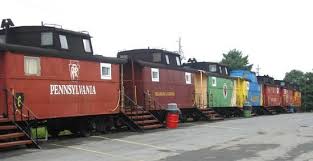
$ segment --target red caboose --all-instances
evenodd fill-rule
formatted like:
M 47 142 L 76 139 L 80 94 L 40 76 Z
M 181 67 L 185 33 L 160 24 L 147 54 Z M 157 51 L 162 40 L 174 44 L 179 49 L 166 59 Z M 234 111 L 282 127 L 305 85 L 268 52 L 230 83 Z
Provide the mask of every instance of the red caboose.
M 78 132 L 83 135 L 88 134 L 94 124 L 98 130 L 104 130 L 112 125 L 114 119 L 120 111 L 119 107 L 120 97 L 120 64 L 127 62 L 121 59 L 93 55 L 93 52 L 89 34 L 71 31 L 53 27 L 43 26 L 32 26 L 10 27 L 10 24 L 4 24 L 5 28 L 0 31 L 0 86 L 2 90 L 0 92 L 0 122 L 11 121 L 18 123 L 27 120 L 35 120 L 43 122 L 47 124 L 49 133 L 56 136 L 62 129 L 68 129 L 75 133 Z
M 280 86 L 281 95 L 282 99 L 282 108 L 287 111 L 289 111 L 289 109 L 299 105 L 298 100 L 295 100 L 294 97 L 294 87 L 288 82 L 281 80 L 275 80 L 275 83 Z
M 280 111 L 280 108 L 282 104 L 281 98 L 282 100 L 280 88 L 278 85 L 276 85 L 273 78 L 268 76 L 257 76 L 258 81 L 261 87 L 262 94 L 263 104 L 262 106 L 265 111 L 271 113 L 276 113 Z
M 125 65 L 124 76 L 125 94 L 131 98 L 136 103 L 152 113 L 161 120 L 164 120 L 164 113 L 169 103 L 176 103 L 185 116 L 189 114 L 190 110 L 194 108 L 194 103 L 193 99 L 194 91 L 194 84 L 193 79 L 195 70 L 191 69 L 187 69 L 181 66 L 181 58 L 177 53 L 156 49 L 138 49 L 136 50 L 123 51 L 118 53 L 118 57 L 128 59 L 128 63 Z

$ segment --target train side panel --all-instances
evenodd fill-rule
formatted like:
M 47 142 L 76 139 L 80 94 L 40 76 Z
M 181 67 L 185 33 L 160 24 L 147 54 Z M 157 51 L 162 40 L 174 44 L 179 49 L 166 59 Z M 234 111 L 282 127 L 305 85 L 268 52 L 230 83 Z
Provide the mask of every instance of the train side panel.
M 205 74 L 201 72 L 197 72 L 194 77 L 195 91 L 195 105 L 200 108 L 206 108 L 207 106 L 207 101 L 208 103 L 207 96 L 207 88 L 208 76 Z
M 233 91 L 234 87 L 233 80 L 231 79 L 222 78 L 218 77 L 210 76 L 208 78 L 208 102 L 209 107 L 217 108 L 220 107 L 233 107 L 232 103 Z
M 72 60 L 52 57 L 42 57 L 30 56 L 31 60 L 33 58 L 39 60 L 39 67 L 40 71 L 38 75 L 29 75 L 25 74 L 25 70 L 33 70 L 32 67 L 26 66 L 26 57 L 22 53 L 17 54 L 9 52 L 5 54 L 4 63 L 5 61 L 7 79 L 6 80 L 7 87 L 6 88 L 15 94 L 22 94 L 24 98 L 24 104 L 29 108 L 37 115 L 38 119 L 43 119 L 82 116 L 119 113 L 119 88 L 120 84 L 119 77 L 119 65 L 106 63 L 111 69 L 111 78 L 102 79 L 101 72 L 101 64 L 97 62 Z M 13 68 L 12 64 L 16 64 Z
M 236 105 L 237 107 L 242 108 L 247 99 L 248 94 L 248 90 L 247 88 L 248 84 L 246 80 L 240 78 L 236 78 L 235 80 L 236 88 Z
M 276 86 L 267 85 L 263 85 L 263 106 L 266 107 L 277 107 L 281 106 L 282 99 L 281 98 L 280 92 L 280 88 Z

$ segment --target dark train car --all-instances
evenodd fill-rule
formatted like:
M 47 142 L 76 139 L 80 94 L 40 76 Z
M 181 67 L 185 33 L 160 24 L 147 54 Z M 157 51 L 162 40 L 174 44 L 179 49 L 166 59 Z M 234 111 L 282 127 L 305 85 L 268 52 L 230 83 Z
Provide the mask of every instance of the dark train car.
M 123 51 L 118 53 L 118 58 L 123 58 L 128 60 L 128 62 L 125 66 L 124 71 L 124 77 L 125 95 L 131 99 L 131 100 L 145 109 L 154 113 L 160 120 L 164 120 L 164 111 L 167 107 L 169 103 L 176 103 L 178 107 L 185 115 L 187 110 L 194 108 L 194 102 L 193 98 L 194 92 L 194 83 L 193 79 L 195 70 L 184 68 L 181 64 L 181 57 L 176 53 L 158 49 L 137 49 L 135 50 Z M 155 114 L 157 110 L 158 114 Z
M 120 111 L 120 64 L 127 62 L 117 58 L 110 58 L 97 55 L 93 55 L 93 52 L 89 34 L 71 31 L 53 27 L 43 26 L 32 26 L 10 27 L 9 25 L 4 29 L 0 31 L 0 84 L 1 88 L 0 101 L 0 113 L 2 122 L 8 121 L 19 122 L 36 120 L 43 123 L 48 126 L 48 130 L 51 135 L 57 135 L 62 129 L 68 129 L 75 133 L 79 133 L 87 136 L 94 124 L 97 128 L 111 126 L 111 121 Z
M 272 77 L 266 76 L 257 76 L 258 82 L 260 84 L 261 88 L 262 95 L 261 102 L 262 107 L 265 111 L 266 112 L 273 114 L 279 112 L 282 105 L 282 99 L 281 95 L 280 86 L 276 85 L 274 80 Z

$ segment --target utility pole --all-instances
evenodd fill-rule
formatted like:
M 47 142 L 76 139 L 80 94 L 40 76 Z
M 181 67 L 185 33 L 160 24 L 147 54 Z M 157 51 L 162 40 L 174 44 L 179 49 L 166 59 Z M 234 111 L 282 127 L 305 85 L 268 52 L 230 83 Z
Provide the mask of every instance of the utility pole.
M 181 57 L 182 60 L 185 59 L 185 58 L 182 47 L 181 38 L 182 37 L 179 37 L 178 44 L 178 53 Z
M 258 77 L 260 75 L 260 71 L 261 67 L 260 69 L 259 65 L 257 65 L 256 72 Z

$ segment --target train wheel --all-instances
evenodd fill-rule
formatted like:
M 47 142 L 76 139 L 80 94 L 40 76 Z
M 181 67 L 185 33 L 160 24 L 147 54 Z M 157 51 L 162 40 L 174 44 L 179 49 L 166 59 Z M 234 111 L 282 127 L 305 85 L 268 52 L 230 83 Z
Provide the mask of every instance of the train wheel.
M 89 137 L 91 134 L 91 130 L 87 127 L 81 127 L 79 130 L 79 132 L 80 136 L 85 137 Z
M 52 136 L 51 137 L 55 138 L 58 137 L 58 136 L 60 132 L 61 131 L 57 129 L 53 129 L 48 127 L 48 134 Z

